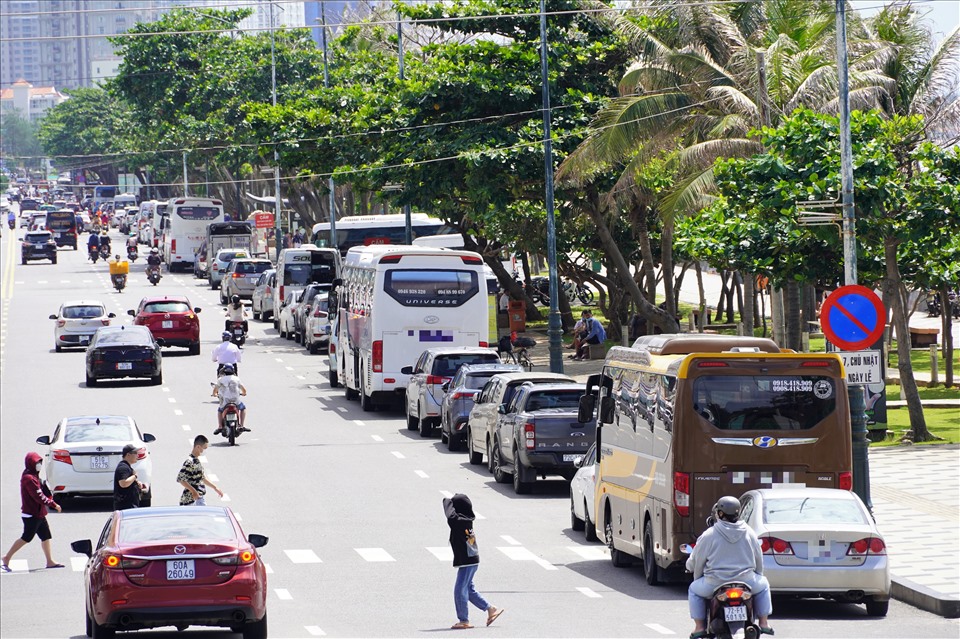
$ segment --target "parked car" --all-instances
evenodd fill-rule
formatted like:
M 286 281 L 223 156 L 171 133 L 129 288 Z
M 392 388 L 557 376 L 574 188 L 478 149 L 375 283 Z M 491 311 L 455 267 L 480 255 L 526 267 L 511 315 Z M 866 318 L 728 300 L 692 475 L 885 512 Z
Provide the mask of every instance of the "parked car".
M 149 329 L 144 326 L 121 326 L 102 327 L 97 330 L 86 352 L 86 387 L 94 387 L 99 380 L 132 377 L 148 377 L 154 385 L 162 384 L 162 360 L 160 346 Z
M 50 315 L 48 319 L 55 320 L 54 333 L 54 344 L 56 352 L 61 352 L 64 347 L 87 347 L 95 332 L 102 326 L 109 326 L 112 319 L 117 316 L 113 313 L 107 313 L 104 306 L 101 302 L 92 300 L 76 300 L 62 303 L 56 314 Z
M 220 292 L 220 302 L 225 305 L 235 294 L 242 299 L 251 299 L 255 288 L 261 274 L 272 268 L 272 264 L 269 259 L 237 258 L 232 261 L 223 274 Z
M 57 264 L 57 245 L 51 232 L 43 230 L 27 232 L 21 244 L 21 264 L 26 265 L 29 261 L 47 259 L 53 264 Z
M 84 572 L 84 593 L 87 636 L 111 638 L 116 630 L 135 630 L 173 625 L 179 628 L 193 625 L 226 627 L 248 639 L 264 639 L 268 636 L 266 600 L 268 592 L 266 570 L 257 550 L 268 542 L 268 537 L 256 534 L 246 536 L 232 511 L 226 507 L 171 507 L 126 509 L 110 515 L 96 544 L 88 538 L 71 543 L 72 550 L 88 557 Z
M 280 337 L 287 339 L 294 339 L 294 314 L 304 294 L 304 289 L 289 293 L 280 308 L 279 315 L 276 323 Z
M 267 321 L 270 314 L 272 314 L 273 302 L 273 289 L 276 284 L 276 270 L 271 268 L 263 272 L 257 280 L 251 296 L 251 311 L 255 320 L 260 320 Z
M 207 268 L 207 278 L 211 289 L 215 290 L 220 287 L 221 282 L 223 278 L 223 274 L 234 259 L 249 257 L 249 253 L 245 250 L 231 249 L 221 249 L 215 256 Z
M 545 372 L 541 373 L 531 372 L 496 373 L 482 388 L 468 417 L 466 438 L 470 464 L 481 465 L 486 454 L 488 469 L 492 472 L 491 453 L 500 407 L 505 407 L 510 402 L 518 387 L 527 382 L 541 383 L 560 382 L 575 382 L 572 377 L 562 374 Z
M 141 496 L 140 506 L 147 507 L 152 503 L 152 463 L 147 444 L 156 440 L 152 434 L 141 432 L 133 419 L 129 416 L 109 415 L 89 415 L 63 418 L 57 425 L 52 435 L 37 437 L 36 442 L 49 448 L 45 455 L 44 467 L 46 480 L 54 497 L 62 507 L 68 499 L 79 496 L 113 496 L 113 474 L 122 457 L 122 449 L 130 443 L 137 447 L 137 460 L 133 465 L 139 481 L 147 485 L 147 490 Z
M 586 392 L 583 384 L 529 384 L 522 385 L 499 415 L 491 453 L 494 479 L 499 483 L 506 483 L 508 474 L 512 477 L 514 491 L 518 494 L 530 493 L 538 475 L 560 475 L 570 481 L 577 470 L 576 464 L 595 440 L 596 432 L 595 420 L 585 423 L 578 422 L 579 399 Z
M 597 465 L 596 442 L 594 442 L 580 460 L 575 464 L 579 467 L 570 483 L 571 515 L 571 528 L 575 531 L 583 531 L 586 541 L 598 541 L 595 512 L 595 486 Z
M 198 355 L 200 351 L 200 326 L 198 314 L 202 311 L 199 307 L 192 307 L 186 296 L 151 296 L 142 298 L 136 311 L 131 309 L 126 312 L 134 318 L 134 324 L 148 327 L 153 336 L 165 347 L 170 346 L 188 347 L 191 355 Z
M 303 343 L 306 326 L 306 320 L 307 316 L 311 311 L 313 301 L 319 294 L 328 295 L 331 288 L 329 284 L 310 284 L 304 290 L 297 305 L 293 310 L 294 328 L 294 338 L 296 342 Z
M 489 379 L 495 374 L 523 370 L 520 365 L 495 363 L 488 364 L 463 365 L 449 382 L 445 382 L 441 387 L 444 393 L 441 403 L 440 436 L 451 451 L 460 450 L 466 439 L 466 425 L 476 397 Z
M 331 327 L 328 315 L 328 308 L 329 296 L 325 290 L 314 297 L 305 315 L 305 325 L 301 340 L 306 349 L 312 354 L 316 354 L 323 348 L 328 348 Z
M 857 495 L 851 491 L 831 488 L 804 487 L 751 490 L 741 496 L 741 517 L 758 535 L 763 553 L 764 573 L 770 584 L 772 594 L 805 597 L 821 597 L 846 602 L 865 603 L 868 616 L 881 617 L 888 613 L 891 584 L 889 565 L 885 542 L 870 513 Z
M 208 274 L 207 255 L 207 245 L 205 240 L 195 251 L 195 256 L 193 270 L 195 278 L 200 279 L 207 278 Z
M 406 375 L 410 375 L 404 401 L 408 430 L 419 430 L 421 437 L 429 437 L 435 427 L 440 425 L 440 410 L 443 393 L 442 385 L 451 380 L 461 366 L 467 364 L 499 363 L 499 357 L 495 350 L 487 348 L 463 346 L 459 347 L 436 347 L 423 351 L 415 365 L 405 367 L 400 371 Z

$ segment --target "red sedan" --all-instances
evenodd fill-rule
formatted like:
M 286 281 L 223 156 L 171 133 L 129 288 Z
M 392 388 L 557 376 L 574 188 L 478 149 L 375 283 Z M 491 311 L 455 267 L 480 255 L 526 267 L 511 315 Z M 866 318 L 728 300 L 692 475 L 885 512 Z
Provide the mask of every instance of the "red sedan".
M 190 348 L 190 354 L 195 355 L 200 354 L 200 326 L 198 314 L 202 309 L 191 307 L 189 300 L 184 296 L 156 296 L 142 298 L 137 310 L 127 310 L 128 315 L 134 316 L 134 324 L 147 326 L 161 346 L 184 346 Z
M 267 637 L 266 594 L 267 584 L 265 567 L 256 549 L 267 544 L 268 537 L 251 533 L 246 539 L 232 511 L 225 507 L 165 507 L 132 509 L 113 512 L 94 548 L 90 539 L 72 542 L 73 551 L 89 556 L 84 575 L 87 636 L 95 639 L 113 637 L 115 631 L 174 626 L 180 631 L 191 625 L 229 628 L 234 632 L 242 632 L 244 639 L 262 639 Z

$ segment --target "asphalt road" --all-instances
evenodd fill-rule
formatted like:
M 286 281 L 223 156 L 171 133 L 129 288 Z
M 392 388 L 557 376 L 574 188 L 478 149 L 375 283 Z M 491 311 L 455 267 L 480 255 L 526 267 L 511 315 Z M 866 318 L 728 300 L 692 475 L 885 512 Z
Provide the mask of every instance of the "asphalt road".
M 482 613 L 473 609 L 474 633 L 492 637 L 686 637 L 691 629 L 684 586 L 649 588 L 638 569 L 614 569 L 602 545 L 587 543 L 569 528 L 568 488 L 560 479 L 541 482 L 532 496 L 517 497 L 509 487 L 495 484 L 484 468 L 469 466 L 465 453 L 450 453 L 436 440 L 426 440 L 407 430 L 400 412 L 365 413 L 326 383 L 326 356 L 311 356 L 293 342 L 280 339 L 270 325 L 251 321 L 251 337 L 244 351 L 240 377 L 249 390 L 248 433 L 231 450 L 218 437 L 206 454 L 206 470 L 226 493 L 222 501 L 210 493 L 208 504 L 226 503 L 240 515 L 245 530 L 270 536 L 262 555 L 268 566 L 270 637 L 401 637 L 446 635 L 456 619 L 451 595 L 454 579 L 440 499 L 456 491 L 471 495 L 480 518 L 476 525 L 482 560 L 476 584 L 490 602 L 507 610 L 492 628 L 482 628 Z M 20 266 L 18 246 L 5 227 L 0 250 L 0 545 L 5 551 L 20 533 L 18 481 L 26 451 L 45 452 L 35 441 L 66 415 L 101 413 L 129 414 L 158 440 L 152 445 L 154 505 L 176 504 L 181 490 L 174 479 L 196 433 L 212 434 L 216 408 L 209 395 L 214 368 L 209 356 L 222 328 L 223 313 L 215 293 L 188 274 L 166 274 L 156 289 L 145 281 L 142 259 L 132 265 L 128 288 L 119 294 L 110 288 L 106 264 L 87 262 L 83 251 L 60 250 L 58 266 L 39 261 Z M 193 305 L 202 307 L 202 353 L 187 357 L 185 349 L 169 349 L 163 359 L 164 384 L 157 388 L 135 380 L 85 387 L 83 351 L 54 353 L 50 315 L 67 299 L 100 299 L 123 323 L 142 295 L 155 293 L 188 294 Z M 94 500 L 50 516 L 56 558 L 67 565 L 63 570 L 39 570 L 44 560 L 36 540 L 15 556 L 20 569 L 0 576 L 0 637 L 83 637 L 83 561 L 68 548 L 71 540 L 98 537 L 110 506 L 109 500 Z M 776 602 L 773 621 L 778 637 L 958 637 L 959 624 L 893 601 L 887 619 L 867 619 L 863 607 L 820 601 Z M 227 637 L 229 633 L 206 630 L 179 632 L 149 632 L 154 637 Z

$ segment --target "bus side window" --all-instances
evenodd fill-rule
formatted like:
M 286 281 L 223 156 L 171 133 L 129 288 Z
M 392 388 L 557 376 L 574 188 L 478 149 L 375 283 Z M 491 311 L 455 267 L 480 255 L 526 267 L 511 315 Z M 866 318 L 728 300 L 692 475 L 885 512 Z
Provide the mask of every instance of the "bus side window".
M 672 424 L 674 419 L 675 409 L 675 395 L 676 379 L 672 377 L 664 375 L 659 375 L 659 385 L 657 397 L 657 416 L 656 414 L 657 427 L 662 429 L 667 432 L 673 432 Z

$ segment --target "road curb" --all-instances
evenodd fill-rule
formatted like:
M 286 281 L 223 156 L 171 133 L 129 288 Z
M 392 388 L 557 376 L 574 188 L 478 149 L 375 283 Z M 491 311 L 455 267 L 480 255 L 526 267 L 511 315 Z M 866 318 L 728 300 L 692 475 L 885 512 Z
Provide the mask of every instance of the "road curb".
M 891 582 L 891 596 L 895 599 L 899 600 L 926 611 L 931 612 L 945 618 L 960 618 L 960 598 L 954 597 L 945 597 L 940 593 L 910 580 L 893 576 Z

